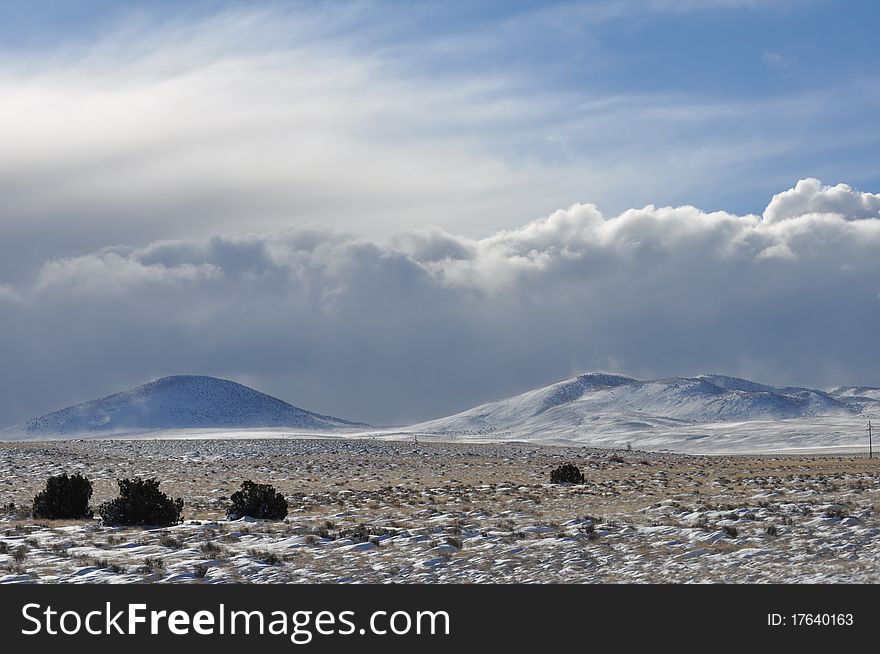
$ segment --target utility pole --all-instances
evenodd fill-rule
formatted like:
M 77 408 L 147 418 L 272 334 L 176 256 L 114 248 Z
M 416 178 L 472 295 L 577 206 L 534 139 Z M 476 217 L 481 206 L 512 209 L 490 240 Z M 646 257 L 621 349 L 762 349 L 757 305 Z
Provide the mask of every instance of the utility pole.
M 869 439 L 869 458 L 873 458 L 872 445 L 872 424 L 869 419 L 868 424 L 866 431 L 868 435 Z

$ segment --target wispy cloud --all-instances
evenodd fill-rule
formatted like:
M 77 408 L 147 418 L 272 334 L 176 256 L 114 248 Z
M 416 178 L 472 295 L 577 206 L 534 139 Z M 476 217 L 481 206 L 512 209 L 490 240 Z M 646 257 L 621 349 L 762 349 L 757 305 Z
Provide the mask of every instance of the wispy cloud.
M 792 58 L 777 52 L 767 51 L 762 54 L 761 58 L 764 63 L 773 68 L 781 69 L 789 67 L 792 63 Z

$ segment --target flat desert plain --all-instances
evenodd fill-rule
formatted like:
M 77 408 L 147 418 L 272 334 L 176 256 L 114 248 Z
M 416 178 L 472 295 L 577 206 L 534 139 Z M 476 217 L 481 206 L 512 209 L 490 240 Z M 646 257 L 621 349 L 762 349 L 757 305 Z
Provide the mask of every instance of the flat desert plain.
M 862 455 L 816 455 L 706 456 L 501 443 L 453 443 L 339 439 L 280 439 L 98 440 L 0 443 L 0 582 L 177 583 L 519 583 L 880 582 L 880 460 Z M 49 476 L 64 472 L 85 474 L 94 484 L 93 508 L 116 495 L 117 477 L 157 477 L 164 492 L 185 500 L 183 523 L 167 528 L 109 528 L 98 519 L 54 522 L 30 518 L 30 502 Z M 289 501 L 289 515 L 285 521 L 227 520 L 224 506 L 245 479 L 274 485 Z M 550 472 L 565 461 L 578 465 L 587 479 L 582 485 L 550 485 Z

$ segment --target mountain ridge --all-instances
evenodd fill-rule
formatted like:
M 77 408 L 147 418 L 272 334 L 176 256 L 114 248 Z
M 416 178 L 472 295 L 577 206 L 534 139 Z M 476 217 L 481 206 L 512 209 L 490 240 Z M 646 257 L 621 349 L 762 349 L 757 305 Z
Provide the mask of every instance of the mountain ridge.
M 586 373 L 510 397 L 482 404 L 454 415 L 417 424 L 411 429 L 433 433 L 476 433 L 514 431 L 519 434 L 538 434 L 542 431 L 558 433 L 566 428 L 573 432 L 583 429 L 620 430 L 640 427 L 759 421 L 820 416 L 857 416 L 868 406 L 880 407 L 880 390 L 867 387 L 856 388 L 846 387 L 829 392 L 802 387 L 777 387 L 740 378 L 714 374 L 646 380 L 606 373 Z
M 880 409 L 880 388 L 843 386 L 829 391 L 790 386 L 776 387 L 741 378 L 713 374 L 645 380 L 609 373 L 594 372 L 582 374 L 509 397 L 476 406 L 456 414 L 399 428 L 374 428 L 367 424 L 308 411 L 233 381 L 198 375 L 170 375 L 124 391 L 48 413 L 0 431 L 0 438 L 67 438 L 210 430 L 220 433 L 263 428 L 311 431 L 319 433 L 356 433 L 385 437 L 413 432 L 442 437 L 478 437 L 604 443 L 629 438 L 648 439 L 674 433 L 689 440 L 706 438 L 708 428 L 732 429 L 738 424 L 755 430 L 761 422 L 798 419 L 812 431 L 821 431 L 823 421 L 875 416 Z

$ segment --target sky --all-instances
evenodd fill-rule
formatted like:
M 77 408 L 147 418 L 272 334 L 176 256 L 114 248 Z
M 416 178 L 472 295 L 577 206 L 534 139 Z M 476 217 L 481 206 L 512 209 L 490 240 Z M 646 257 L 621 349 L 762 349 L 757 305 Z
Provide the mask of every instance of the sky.
M 170 374 L 209 374 L 234 379 L 311 410 L 382 425 L 434 418 L 586 371 L 601 370 L 646 377 L 722 372 L 771 383 L 815 386 L 879 385 L 877 332 L 880 304 L 880 60 L 878 3 L 841 0 L 597 0 L 593 2 L 147 2 L 0 1 L 0 426 Z

